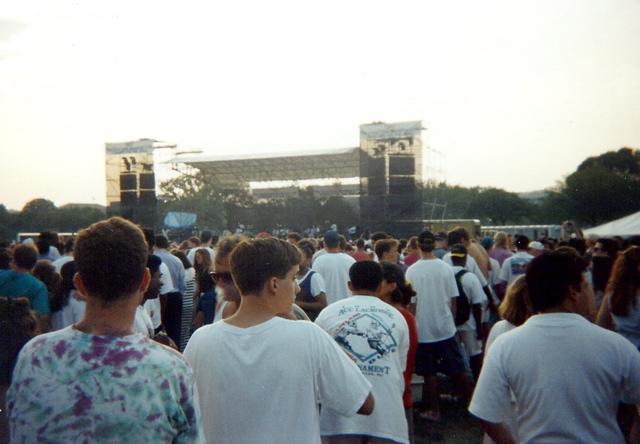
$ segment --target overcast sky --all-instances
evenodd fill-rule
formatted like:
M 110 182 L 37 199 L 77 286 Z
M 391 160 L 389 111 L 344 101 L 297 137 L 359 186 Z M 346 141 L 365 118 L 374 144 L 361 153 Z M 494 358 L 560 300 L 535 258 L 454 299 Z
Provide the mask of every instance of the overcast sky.
M 517 192 L 545 189 L 574 171 L 583 159 L 625 146 L 640 149 L 640 0 L 406 1 L 243 2 L 201 1 L 23 1 L 5 3 L 0 11 L 0 160 L 5 170 L 0 176 L 0 203 L 18 210 L 30 199 L 41 197 L 60 205 L 71 202 L 105 203 L 104 143 L 151 138 L 219 154 L 356 147 L 359 143 L 359 124 L 376 121 L 393 122 L 423 120 L 429 146 L 445 156 L 446 180 L 451 184 L 491 186 Z

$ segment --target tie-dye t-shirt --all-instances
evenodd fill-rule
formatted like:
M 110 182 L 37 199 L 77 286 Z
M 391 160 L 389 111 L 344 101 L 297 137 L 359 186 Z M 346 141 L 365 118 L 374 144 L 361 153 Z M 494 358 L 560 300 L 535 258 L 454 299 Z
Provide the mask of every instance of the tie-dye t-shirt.
M 203 442 L 202 427 L 192 371 L 185 359 L 178 353 L 138 334 L 121 337 L 92 336 L 69 327 L 59 331 L 39 336 L 30 341 L 21 351 L 13 376 L 12 384 L 7 394 L 11 440 L 15 443 L 52 442 L 67 443 L 125 443 L 142 442 L 165 443 L 186 443 Z

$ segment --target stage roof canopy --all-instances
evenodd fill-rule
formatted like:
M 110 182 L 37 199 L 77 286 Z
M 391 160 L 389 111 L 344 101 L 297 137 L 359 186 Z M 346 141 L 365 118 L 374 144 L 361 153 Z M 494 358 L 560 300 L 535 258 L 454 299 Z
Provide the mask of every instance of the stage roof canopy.
M 214 177 L 223 184 L 230 184 L 252 182 L 285 181 L 296 181 L 318 179 L 334 179 L 358 177 L 360 173 L 360 148 L 346 148 L 327 150 L 311 150 L 303 152 L 281 153 L 266 153 L 220 156 L 205 156 L 177 157 L 170 162 L 175 163 L 182 163 L 196 168 Z

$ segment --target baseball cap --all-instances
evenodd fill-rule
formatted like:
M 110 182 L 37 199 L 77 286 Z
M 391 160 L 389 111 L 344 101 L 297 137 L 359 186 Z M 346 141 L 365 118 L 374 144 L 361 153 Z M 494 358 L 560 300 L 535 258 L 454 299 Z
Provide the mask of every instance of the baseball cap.
M 447 238 L 447 233 L 443 232 L 437 232 L 435 236 L 435 240 L 446 240 Z
M 537 241 L 533 241 L 529 243 L 528 247 L 529 249 L 544 250 L 544 247 L 542 243 Z
M 489 236 L 485 236 L 480 242 L 481 245 L 486 249 L 487 249 L 493 246 L 494 244 L 493 238 Z
M 467 249 L 461 244 L 456 244 L 451 247 L 451 256 L 454 257 L 466 257 L 467 255 Z
M 431 243 L 435 242 L 435 237 L 433 233 L 429 231 L 423 231 L 418 238 L 418 242 L 422 244 Z
M 336 231 L 330 230 L 325 233 L 325 234 L 323 238 L 324 243 L 330 247 L 334 247 L 340 244 L 340 239 L 339 235 Z

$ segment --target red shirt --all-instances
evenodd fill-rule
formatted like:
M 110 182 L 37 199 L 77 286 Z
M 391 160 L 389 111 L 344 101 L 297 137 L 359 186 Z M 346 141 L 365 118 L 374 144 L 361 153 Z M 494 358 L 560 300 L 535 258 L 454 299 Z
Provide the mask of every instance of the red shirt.
M 415 362 L 415 357 L 418 341 L 418 333 L 415 318 L 406 308 L 400 308 L 399 311 L 404 317 L 407 323 L 409 332 L 410 346 L 408 351 L 406 368 L 404 372 L 405 386 L 403 397 L 404 408 L 411 408 L 413 405 L 411 387 L 411 383 Z
M 370 259 L 369 254 L 369 253 L 363 250 L 356 250 L 352 255 L 353 258 L 357 261 L 368 260 Z

